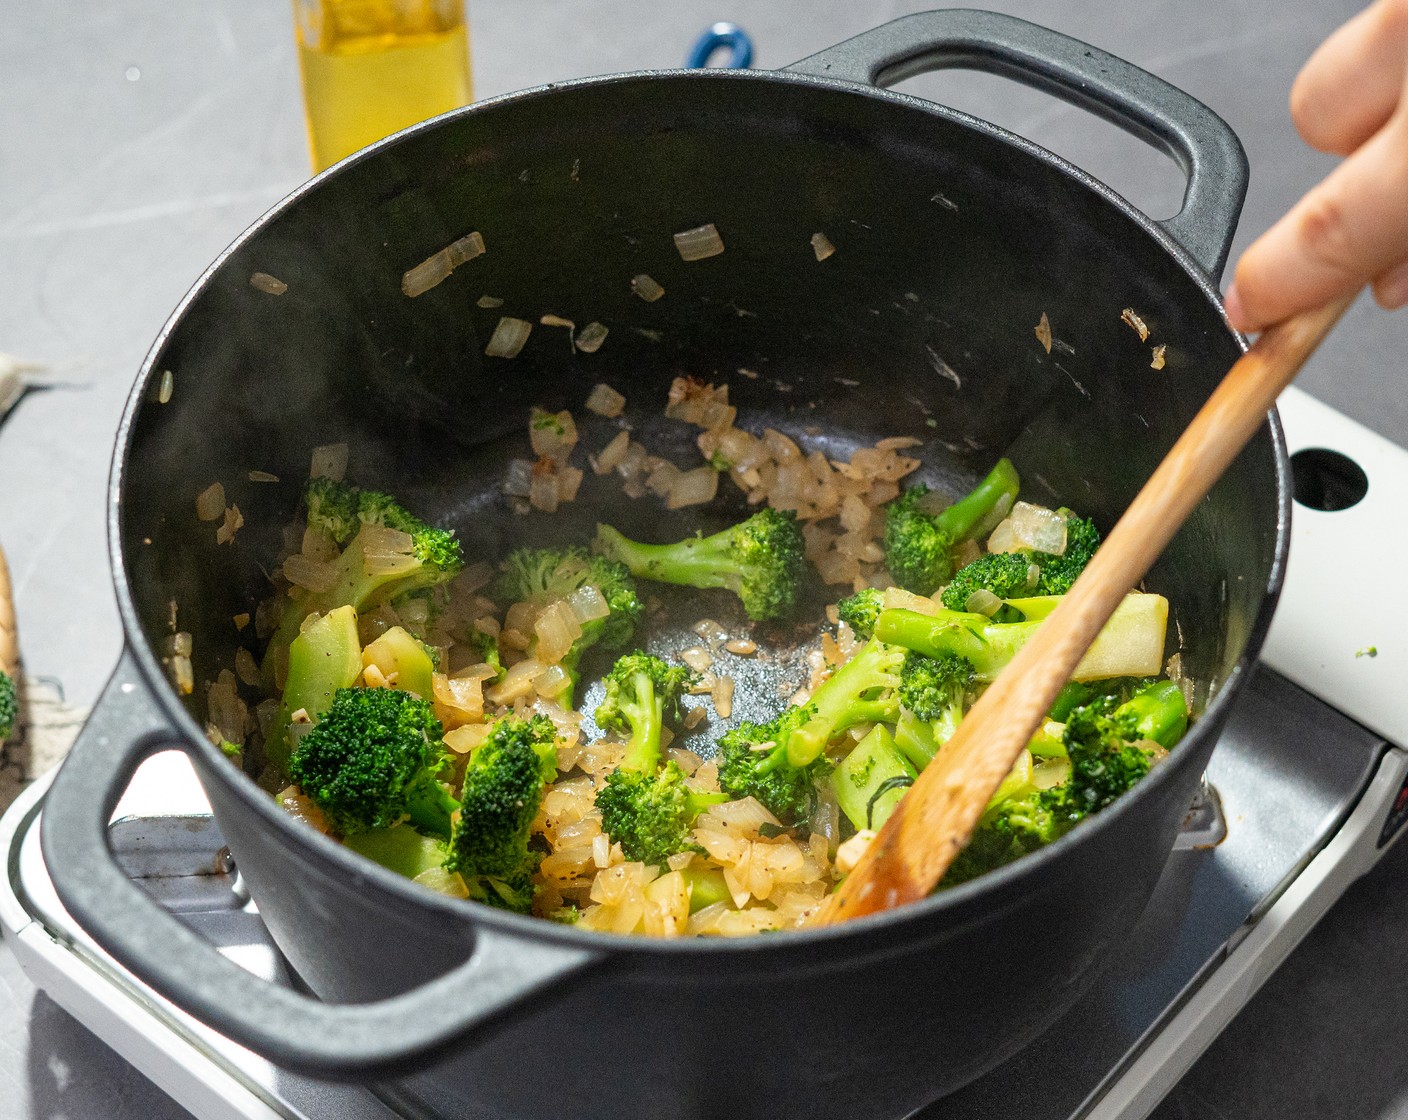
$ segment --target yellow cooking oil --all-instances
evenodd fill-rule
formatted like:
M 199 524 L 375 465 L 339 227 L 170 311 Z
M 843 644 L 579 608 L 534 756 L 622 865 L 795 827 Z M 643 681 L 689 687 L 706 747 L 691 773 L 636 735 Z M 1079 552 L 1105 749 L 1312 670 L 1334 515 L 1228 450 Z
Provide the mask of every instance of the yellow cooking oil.
M 463 0 L 294 0 L 295 25 L 313 170 L 320 171 L 353 152 L 400 129 L 469 102 L 473 96 Z

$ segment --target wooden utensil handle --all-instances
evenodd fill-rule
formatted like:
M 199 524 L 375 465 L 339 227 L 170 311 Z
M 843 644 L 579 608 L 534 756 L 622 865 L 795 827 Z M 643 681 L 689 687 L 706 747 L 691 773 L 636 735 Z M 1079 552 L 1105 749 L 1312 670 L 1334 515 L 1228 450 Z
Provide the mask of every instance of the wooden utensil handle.
M 1266 331 L 1252 348 L 1237 361 L 1123 515 L 1062 602 L 965 716 L 956 733 L 923 771 L 845 881 L 810 920 L 813 925 L 834 923 L 914 901 L 930 894 L 967 841 L 998 786 L 1011 769 L 1079 661 L 1128 591 L 1140 581 L 1190 514 L 1260 426 L 1278 396 L 1354 298 L 1350 297 L 1292 318 Z

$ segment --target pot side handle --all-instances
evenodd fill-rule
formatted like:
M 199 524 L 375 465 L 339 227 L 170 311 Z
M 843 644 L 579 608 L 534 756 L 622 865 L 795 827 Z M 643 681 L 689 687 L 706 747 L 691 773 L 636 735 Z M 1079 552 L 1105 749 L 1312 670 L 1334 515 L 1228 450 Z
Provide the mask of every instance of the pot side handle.
M 253 977 L 161 908 L 119 868 L 108 845 L 107 828 L 113 810 L 140 762 L 157 751 L 187 748 L 153 696 L 130 652 L 126 652 L 47 794 L 41 815 L 41 842 L 48 870 L 63 904 L 93 938 L 121 964 L 165 998 L 234 1041 L 286 1069 L 322 1078 L 362 1080 L 407 1072 L 453 1045 L 491 1032 L 511 1009 L 604 958 L 584 948 L 529 942 L 481 925 L 475 929 L 472 955 L 453 970 L 420 987 L 388 999 L 366 1004 L 332 1004 Z
M 1012 16 L 980 10 L 949 9 L 907 15 L 785 67 L 787 71 L 883 88 L 917 74 L 948 68 L 965 68 L 997 74 L 1049 93 L 1104 118 L 1173 157 L 1188 177 L 1180 213 L 1160 223 L 1214 280 L 1222 274 L 1248 186 L 1248 164 L 1242 145 L 1231 128 L 1205 105 L 1173 85 L 1132 64 L 1071 37 Z

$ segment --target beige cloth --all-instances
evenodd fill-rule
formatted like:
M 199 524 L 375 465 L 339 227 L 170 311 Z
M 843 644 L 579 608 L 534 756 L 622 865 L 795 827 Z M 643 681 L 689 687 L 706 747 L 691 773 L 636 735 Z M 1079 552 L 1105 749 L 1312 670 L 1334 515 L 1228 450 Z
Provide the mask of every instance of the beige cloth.
M 8 808 L 28 784 L 61 762 L 86 720 L 88 710 L 71 707 L 65 703 L 61 687 L 54 680 L 21 675 L 16 678 L 19 687 L 20 715 L 16 728 L 8 741 L 0 745 L 0 813 Z

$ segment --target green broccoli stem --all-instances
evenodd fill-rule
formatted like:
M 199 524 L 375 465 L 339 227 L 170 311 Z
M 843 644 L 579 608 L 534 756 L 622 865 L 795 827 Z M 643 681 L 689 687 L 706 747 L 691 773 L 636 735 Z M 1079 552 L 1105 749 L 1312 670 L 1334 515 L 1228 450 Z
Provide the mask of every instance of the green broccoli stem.
M 352 607 L 339 607 L 323 615 L 294 637 L 290 646 L 286 681 L 277 718 L 270 730 L 265 749 L 268 762 L 281 772 L 286 771 L 292 750 L 290 727 L 293 715 L 301 711 L 314 720 L 330 707 L 338 690 L 353 685 L 362 671 L 356 612 Z
M 933 615 L 901 609 L 882 610 L 876 620 L 875 638 L 931 657 L 960 656 L 973 664 L 976 680 L 991 682 L 1035 633 L 1042 620 L 999 624 L 979 614 L 938 609 Z M 1076 680 L 1153 676 L 1161 671 L 1167 624 L 1168 602 L 1160 595 L 1130 592 L 1115 611 L 1072 674 Z
M 986 528 L 985 520 L 999 508 L 999 502 L 1006 498 L 1005 506 L 1009 509 L 1020 488 L 1020 479 L 1013 464 L 1003 457 L 976 488 L 935 516 L 935 526 L 956 542 L 965 539 Z
M 625 565 L 635 576 L 655 581 L 698 588 L 723 588 L 737 592 L 743 583 L 738 569 L 733 530 L 729 529 L 708 537 L 694 537 L 668 544 L 649 544 L 632 541 L 610 526 L 598 525 L 598 548 L 611 558 Z
M 899 683 L 897 674 L 903 651 L 873 639 L 835 671 L 817 690 L 808 702 L 816 711 L 786 738 L 787 761 L 794 767 L 805 767 L 819 757 L 834 736 L 859 723 L 891 721 L 897 718 L 898 704 L 892 690 Z M 867 699 L 864 694 L 875 689 L 885 690 L 879 698 Z
M 622 705 L 621 710 L 633 730 L 623 758 L 622 768 L 652 774 L 661 760 L 661 741 L 663 725 L 663 698 L 657 694 L 653 681 L 649 673 L 642 671 L 631 674 L 631 679 L 637 702 Z
M 878 641 L 900 646 L 931 657 L 958 656 L 971 662 L 977 679 L 991 681 L 1035 632 L 1038 623 L 995 624 L 981 614 L 940 610 L 931 615 L 902 609 L 888 609 L 880 612 L 876 622 L 875 636 Z
M 1156 682 L 1137 692 L 1117 710 L 1122 714 L 1134 714 L 1137 734 L 1142 738 L 1156 742 L 1165 749 L 1171 749 L 1185 733 L 1188 723 L 1188 708 L 1179 682 L 1164 680 Z

